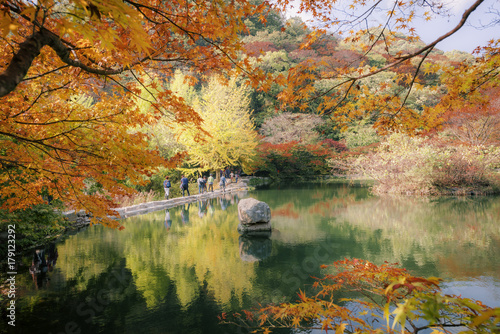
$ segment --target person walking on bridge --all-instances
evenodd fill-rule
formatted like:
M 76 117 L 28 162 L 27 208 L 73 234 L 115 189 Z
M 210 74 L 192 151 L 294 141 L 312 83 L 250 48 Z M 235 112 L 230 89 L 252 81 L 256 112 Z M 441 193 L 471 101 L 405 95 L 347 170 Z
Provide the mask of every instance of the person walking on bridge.
M 171 183 L 169 179 L 169 176 L 166 176 L 164 181 L 163 184 L 165 192 L 165 198 L 168 199 L 169 199 L 169 190 L 171 186 Z
M 220 189 L 224 192 L 225 192 L 226 180 L 225 176 L 223 175 L 220 180 Z
M 200 173 L 199 179 L 198 177 L 197 181 L 199 192 L 199 194 L 202 194 L 203 192 L 203 182 L 204 182 L 203 178 Z
M 212 175 L 211 173 L 207 181 L 208 183 L 208 191 L 209 191 L 213 192 L 213 188 L 214 178 Z
M 185 191 L 187 191 L 188 196 L 190 196 L 189 187 L 189 181 L 187 177 L 183 175 L 182 174 L 181 182 L 181 186 L 182 194 L 183 198 L 184 196 Z

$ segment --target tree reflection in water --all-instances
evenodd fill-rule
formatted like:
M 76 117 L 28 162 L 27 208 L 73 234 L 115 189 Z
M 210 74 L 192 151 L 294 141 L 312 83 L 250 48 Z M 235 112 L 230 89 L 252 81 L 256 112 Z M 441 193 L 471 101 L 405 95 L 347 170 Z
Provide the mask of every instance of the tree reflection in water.
M 500 229 L 500 197 L 452 199 L 379 198 L 370 196 L 367 189 L 350 187 L 344 184 L 332 185 L 310 185 L 285 187 L 252 192 L 253 197 L 271 206 L 273 232 L 269 238 L 241 236 L 238 232 L 237 203 L 246 193 L 230 194 L 180 207 L 132 217 L 124 221 L 125 230 L 120 231 L 94 226 L 68 237 L 57 245 L 57 266 L 46 274 L 51 283 L 38 291 L 28 270 L 32 262 L 32 256 L 26 259 L 26 276 L 18 275 L 19 298 L 16 304 L 23 329 L 39 332 L 64 332 L 66 323 L 73 321 L 85 332 L 121 333 L 135 329 L 139 331 L 220 333 L 226 331 L 218 326 L 217 313 L 236 311 L 253 306 L 258 302 L 294 300 L 299 288 L 307 288 L 312 276 L 321 276 L 319 265 L 348 257 L 364 258 L 374 263 L 399 262 L 417 275 L 453 278 L 462 286 L 483 280 L 494 282 L 490 295 L 500 292 Z M 78 315 L 78 310 L 89 313 L 89 303 L 96 302 L 99 295 L 107 304 L 97 304 L 94 317 Z M 59 319 L 45 325 L 42 319 Z

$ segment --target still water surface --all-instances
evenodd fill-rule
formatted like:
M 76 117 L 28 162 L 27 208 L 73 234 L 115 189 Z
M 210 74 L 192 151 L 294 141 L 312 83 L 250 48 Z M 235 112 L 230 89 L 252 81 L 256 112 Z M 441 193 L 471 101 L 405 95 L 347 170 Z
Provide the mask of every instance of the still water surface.
M 443 277 L 446 281 L 446 291 L 481 300 L 491 306 L 500 306 L 500 197 L 427 199 L 411 198 L 400 199 L 373 197 L 366 188 L 337 184 L 307 184 L 245 192 L 130 218 L 124 221 L 125 230 L 119 231 L 96 226 L 85 229 L 41 251 L 49 263 L 47 274 L 30 275 L 31 256 L 24 259 L 24 269 L 17 275 L 18 301 L 15 333 L 234 333 L 236 329 L 218 324 L 217 316 L 224 312 L 238 311 L 262 303 L 296 300 L 296 291 L 313 283 L 311 276 L 321 276 L 320 265 L 344 258 L 361 258 L 380 264 L 384 261 L 397 262 L 417 275 Z M 264 201 L 271 206 L 273 231 L 270 238 L 244 238 L 238 234 L 237 202 L 248 196 Z

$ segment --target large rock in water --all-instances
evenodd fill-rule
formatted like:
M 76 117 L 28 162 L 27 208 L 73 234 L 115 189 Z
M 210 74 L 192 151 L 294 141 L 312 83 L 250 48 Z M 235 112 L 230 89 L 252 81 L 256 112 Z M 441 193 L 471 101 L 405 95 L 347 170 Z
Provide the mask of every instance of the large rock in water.
M 238 216 L 240 223 L 238 226 L 238 231 L 242 232 L 271 231 L 271 213 L 269 205 L 267 203 L 259 201 L 253 198 L 248 198 L 241 200 L 238 204 Z

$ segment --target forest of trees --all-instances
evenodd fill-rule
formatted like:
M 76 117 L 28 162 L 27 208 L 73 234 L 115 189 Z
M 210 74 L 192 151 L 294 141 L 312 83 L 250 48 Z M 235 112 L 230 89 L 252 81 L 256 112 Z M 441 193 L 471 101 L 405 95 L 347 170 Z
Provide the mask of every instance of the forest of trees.
M 365 15 L 386 9 L 376 2 L 368 11 L 350 22 L 335 18 L 334 8 L 322 1 L 301 2 L 301 10 L 311 13 L 321 26 L 303 22 L 299 17 L 286 18 L 289 1 L 269 2 L 256 0 L 208 3 L 195 6 L 188 1 L 158 2 L 129 1 L 83 2 L 74 0 L 62 3 L 51 1 L 30 2 L 18 1 L 2 2 L 0 94 L 2 117 L 0 121 L 0 201 L 4 217 L 48 203 L 92 213 L 97 222 L 117 227 L 120 223 L 107 217 L 120 198 L 160 187 L 165 174 L 177 181 L 181 173 L 193 175 L 230 166 L 251 174 L 257 171 L 276 179 L 299 178 L 336 174 L 376 178 L 382 185 L 377 192 L 440 194 L 460 187 L 462 192 L 498 192 L 500 97 L 498 88 L 500 65 L 499 40 L 494 40 L 470 54 L 458 51 L 443 52 L 435 48 L 437 43 L 460 29 L 483 1 L 478 0 L 465 10 L 459 24 L 430 44 L 422 43 L 411 24 L 413 12 L 430 20 L 438 5 L 395 2 L 385 25 L 352 29 Z M 415 151 L 422 152 L 417 164 L 390 148 L 395 136 L 403 135 Z M 382 178 L 375 169 L 405 170 L 399 177 Z M 409 175 L 420 180 L 410 184 Z M 442 164 L 449 160 L 454 162 L 452 167 Z
M 167 174 L 176 183 L 181 173 L 192 176 L 230 166 L 251 173 L 260 172 L 276 180 L 333 175 L 376 179 L 376 193 L 440 195 L 445 194 L 487 194 L 500 192 L 500 38 L 478 46 L 474 53 L 440 51 L 435 46 L 464 27 L 473 11 L 488 5 L 486 0 L 469 1 L 457 24 L 428 44 L 420 41 L 413 22 L 416 15 L 426 20 L 441 19 L 447 15 L 445 3 L 422 1 L 346 1 L 341 9 L 341 1 L 237 0 L 228 1 L 154 0 L 42 0 L 36 1 L 8 0 L 0 4 L 0 233 L 10 224 L 18 224 L 18 238 L 43 239 L 64 229 L 66 224 L 53 210 L 84 210 L 92 214 L 93 222 L 120 229 L 120 221 L 108 218 L 120 203 L 118 199 L 161 188 L 161 182 Z M 402 327 L 414 315 L 412 307 L 429 311 L 421 317 L 441 326 L 450 325 L 458 318 L 470 329 L 498 330 L 498 309 L 488 309 L 458 297 L 452 300 L 437 291 L 439 280 L 414 277 L 391 265 L 377 266 L 362 260 L 337 262 L 337 275 L 326 275 L 333 283 L 323 285 L 323 295 L 333 294 L 342 285 L 394 303 L 407 303 L 391 312 Z M 256 326 L 296 327 L 311 322 L 321 329 L 334 329 L 340 333 L 347 329 L 373 330 L 343 308 L 330 307 L 323 299 L 302 294 L 300 303 L 264 308 L 255 315 Z M 300 17 L 285 18 L 287 12 L 293 5 L 314 18 L 306 24 Z M 381 302 L 363 304 L 389 318 L 389 308 Z M 499 25 L 498 9 L 489 8 L 497 17 L 483 25 Z M 371 25 L 370 17 L 378 15 L 380 23 Z

